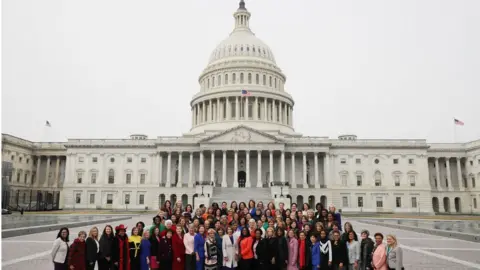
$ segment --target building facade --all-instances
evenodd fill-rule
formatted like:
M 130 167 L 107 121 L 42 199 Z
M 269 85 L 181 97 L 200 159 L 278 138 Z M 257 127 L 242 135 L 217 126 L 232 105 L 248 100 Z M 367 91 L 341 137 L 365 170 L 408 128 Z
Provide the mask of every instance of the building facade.
M 200 90 L 191 100 L 191 130 L 180 137 L 158 137 L 152 140 L 141 134 L 131 135 L 129 139 L 70 139 L 65 143 L 34 143 L 3 134 L 3 160 L 12 159 L 14 172 L 9 182 L 14 190 L 19 190 L 20 201 L 34 187 L 49 196 L 49 191 L 59 191 L 58 203 L 61 208 L 124 209 L 156 209 L 167 200 L 182 200 L 184 204 L 193 203 L 199 196 L 215 201 L 230 201 L 234 199 L 269 200 L 284 196 L 293 202 L 314 204 L 318 202 L 335 205 L 346 212 L 479 213 L 480 189 L 476 183 L 480 176 L 480 140 L 455 144 L 430 144 L 425 140 L 362 140 L 353 135 L 344 135 L 337 138 L 303 136 L 295 131 L 293 121 L 294 99 L 285 89 L 286 76 L 276 64 L 274 55 L 268 46 L 254 35 L 250 28 L 250 14 L 242 0 L 234 16 L 235 22 L 233 32 L 213 50 L 208 64 L 199 77 Z M 31 159 L 32 163 L 20 163 L 19 156 Z M 19 200 L 17 196 L 10 197 L 15 201 Z

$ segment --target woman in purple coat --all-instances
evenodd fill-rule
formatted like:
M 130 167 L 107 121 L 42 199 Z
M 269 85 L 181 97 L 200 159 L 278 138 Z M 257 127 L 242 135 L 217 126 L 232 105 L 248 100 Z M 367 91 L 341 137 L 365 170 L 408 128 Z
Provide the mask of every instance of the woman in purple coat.
M 143 235 L 140 246 L 140 270 L 149 270 L 150 260 L 150 256 L 151 256 L 150 252 L 151 248 L 151 244 L 149 240 L 150 235 L 149 230 L 144 230 Z

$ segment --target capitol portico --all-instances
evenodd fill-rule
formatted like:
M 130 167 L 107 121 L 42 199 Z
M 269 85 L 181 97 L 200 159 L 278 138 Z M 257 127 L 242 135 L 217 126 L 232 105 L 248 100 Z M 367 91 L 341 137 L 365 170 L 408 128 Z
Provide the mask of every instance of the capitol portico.
M 51 191 L 59 192 L 58 199 L 52 195 L 60 209 L 156 209 L 167 200 L 181 200 L 185 203 L 198 204 L 198 201 L 269 200 L 285 197 L 292 202 L 314 204 L 318 202 L 335 205 L 346 212 L 475 213 L 479 213 L 480 189 L 476 183 L 480 176 L 480 140 L 463 143 L 432 144 L 424 140 L 359 139 L 354 135 L 344 135 L 337 138 L 303 136 L 294 129 L 293 117 L 295 102 L 286 89 L 286 76 L 278 66 L 270 48 L 253 33 L 250 27 L 250 13 L 242 0 L 234 15 L 234 28 L 230 35 L 215 48 L 206 67 L 199 77 L 200 90 L 191 100 L 191 130 L 180 137 L 159 137 L 151 139 L 141 134 L 132 135 L 127 139 L 71 139 L 62 143 L 34 143 L 6 134 L 2 136 L 2 160 L 12 162 L 12 171 L 6 175 L 11 192 L 9 198 L 9 205 L 28 204 L 32 199 L 31 190 L 46 192 L 48 196 L 34 196 L 36 203 L 48 197 Z M 46 155 L 47 162 L 25 163 L 25 159 L 33 160 Z M 52 165 L 50 155 L 55 157 Z

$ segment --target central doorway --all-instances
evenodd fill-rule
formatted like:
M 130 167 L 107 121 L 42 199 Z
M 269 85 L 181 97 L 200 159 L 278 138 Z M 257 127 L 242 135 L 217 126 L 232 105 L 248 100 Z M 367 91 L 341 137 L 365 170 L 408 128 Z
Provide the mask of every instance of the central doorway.
M 239 171 L 238 174 L 238 183 L 239 187 L 243 188 L 245 187 L 246 179 L 246 172 L 244 171 Z

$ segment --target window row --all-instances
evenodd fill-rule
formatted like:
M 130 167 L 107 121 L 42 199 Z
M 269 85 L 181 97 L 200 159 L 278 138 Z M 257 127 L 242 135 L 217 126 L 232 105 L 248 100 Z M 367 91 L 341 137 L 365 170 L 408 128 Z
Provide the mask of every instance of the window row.
M 22 156 L 18 157 L 18 163 L 22 163 L 24 159 L 24 157 L 20 157 Z M 30 158 L 25 158 L 25 163 L 28 164 L 29 164 L 30 160 Z M 15 155 L 11 155 L 11 161 L 15 161 Z M 36 162 L 33 163 L 36 164 Z
M 210 61 L 213 61 L 224 57 L 235 56 L 253 56 L 265 58 L 275 61 L 273 55 L 269 50 L 265 48 L 257 47 L 254 45 L 248 45 L 229 45 L 222 48 L 216 50 L 212 53 Z
M 107 184 L 115 184 L 116 179 L 115 172 L 112 168 L 108 172 Z M 140 184 L 144 184 L 146 183 L 147 173 L 146 171 L 140 171 L 138 175 L 138 183 Z M 97 183 L 98 173 L 97 171 L 91 171 L 89 174 L 90 184 L 95 184 Z M 85 182 L 84 181 L 85 172 L 81 171 L 77 171 L 77 184 L 81 184 Z M 132 184 L 133 174 L 133 173 L 129 171 L 125 173 L 125 184 Z
M 80 163 L 84 163 L 85 161 L 85 157 L 81 156 L 78 157 L 78 162 Z M 98 157 L 91 157 L 91 162 L 94 163 L 98 163 Z M 126 157 L 126 162 L 129 163 L 133 163 L 133 157 Z M 140 161 L 141 163 L 145 163 L 147 162 L 147 158 L 145 157 L 140 157 Z M 115 163 L 115 157 L 110 157 L 109 159 L 110 163 Z
M 382 186 L 382 177 L 383 179 L 381 172 L 377 171 L 376 171 L 374 175 L 374 182 L 375 186 Z M 412 187 L 416 187 L 416 173 L 408 173 L 408 185 Z M 341 176 L 342 186 L 349 186 L 348 179 L 348 172 L 340 172 Z M 401 180 L 402 174 L 400 173 L 394 173 L 393 175 L 394 181 L 394 185 L 398 187 L 399 186 L 401 185 Z M 364 183 L 364 179 L 363 174 L 356 174 L 356 186 L 361 187 Z
M 229 74 L 215 75 L 209 76 L 203 79 L 202 86 L 203 89 L 209 89 L 222 86 L 222 85 L 241 84 L 251 84 L 267 86 L 279 90 L 283 90 L 283 82 L 281 78 L 276 76 L 269 75 L 256 73 L 257 74 L 247 73 L 232 73 L 230 77 Z
M 339 163 L 345 165 L 349 163 L 348 162 L 347 158 L 341 158 Z M 358 158 L 355 159 L 355 164 L 359 165 L 362 164 L 362 159 Z M 395 158 L 392 160 L 393 164 L 398 165 L 399 163 L 399 159 L 397 158 Z M 409 165 L 413 165 L 415 164 L 414 159 L 410 159 L 412 158 L 408 159 L 408 163 Z M 373 160 L 375 164 L 380 164 L 380 159 L 377 158 Z
M 364 204 L 364 197 L 362 196 L 357 197 L 357 202 L 356 206 L 352 205 L 350 205 L 349 198 L 348 196 L 343 196 L 342 199 L 342 207 L 349 208 L 347 207 L 357 207 L 361 208 L 365 207 Z M 375 207 L 379 208 L 383 208 L 384 206 L 384 202 L 383 197 L 376 197 L 375 200 Z M 396 197 L 395 200 L 395 204 L 396 208 L 408 207 L 406 205 L 402 205 L 402 197 Z M 410 207 L 413 208 L 417 208 L 418 206 L 417 197 L 411 197 L 410 203 Z
M 144 205 L 145 203 L 145 194 L 139 194 L 137 198 L 137 204 L 140 205 Z M 90 192 L 89 196 L 89 200 L 88 204 L 96 204 L 96 194 Z M 82 193 L 76 193 L 75 196 L 75 203 L 77 204 L 81 204 L 82 202 Z M 106 204 L 108 205 L 112 205 L 113 203 L 113 194 L 107 194 L 106 200 Z M 127 205 L 131 203 L 130 196 L 132 195 L 128 194 L 124 194 L 124 199 L 123 203 Z

